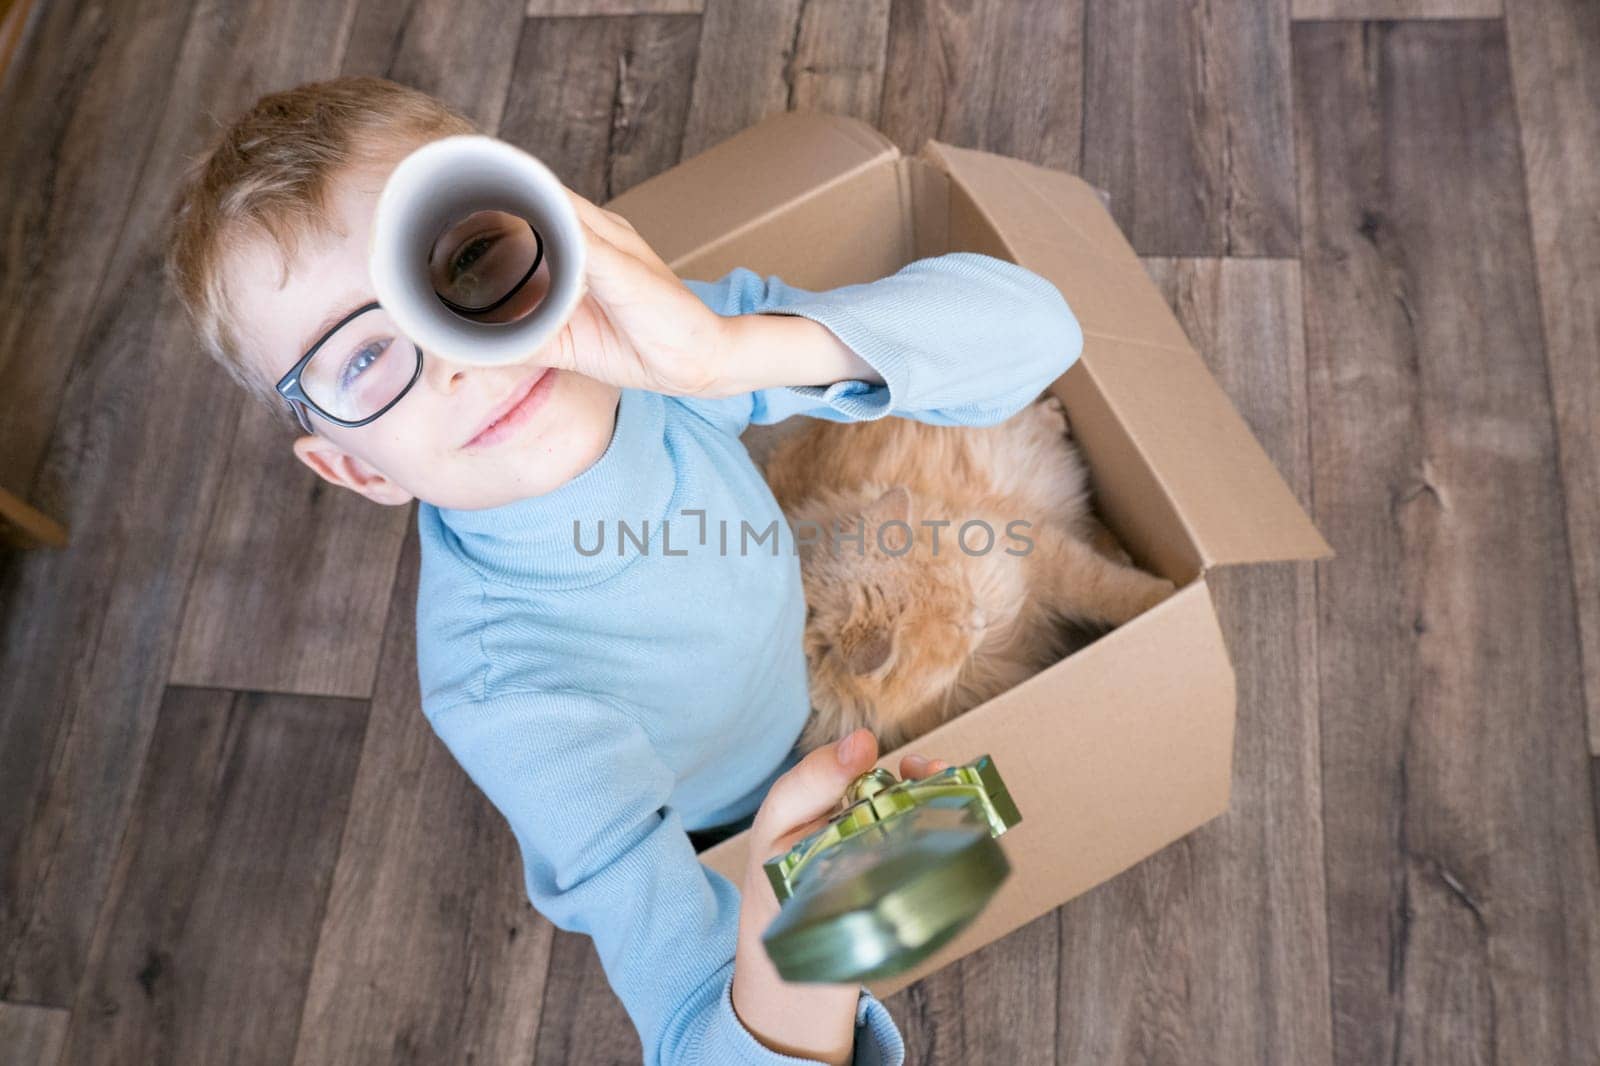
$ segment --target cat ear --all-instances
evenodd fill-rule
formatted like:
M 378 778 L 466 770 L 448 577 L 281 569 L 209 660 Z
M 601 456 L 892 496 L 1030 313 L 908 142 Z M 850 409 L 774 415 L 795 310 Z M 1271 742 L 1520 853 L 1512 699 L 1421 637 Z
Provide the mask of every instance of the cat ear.
M 872 674 L 884 666 L 891 657 L 893 646 L 891 633 L 874 632 L 861 641 L 853 642 L 844 652 L 846 667 L 854 674 L 859 676 Z
M 909 489 L 904 485 L 895 485 L 881 494 L 863 510 L 863 515 L 869 525 L 897 520 L 910 525 L 911 513 L 911 497 Z

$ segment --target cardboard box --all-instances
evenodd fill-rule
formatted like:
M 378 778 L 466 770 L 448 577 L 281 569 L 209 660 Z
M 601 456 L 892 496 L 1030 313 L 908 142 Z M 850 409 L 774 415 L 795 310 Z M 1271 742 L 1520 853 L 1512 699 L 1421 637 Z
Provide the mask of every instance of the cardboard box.
M 1050 387 L 1067 406 L 1075 437 L 1090 467 L 1098 512 L 1139 564 L 1179 584 L 1175 596 L 1012 689 L 879 759 L 891 771 L 911 748 L 957 763 L 990 753 L 1024 816 L 1002 839 L 1014 872 L 974 924 L 914 972 L 868 984 L 880 998 L 980 947 L 1113 876 L 1227 809 L 1230 789 L 1236 687 L 1205 579 L 1214 566 L 1327 556 L 1328 547 L 1211 375 L 1091 186 L 1070 174 L 930 139 L 914 157 L 903 156 L 888 138 L 856 119 L 812 113 L 776 115 L 610 200 L 682 277 L 713 280 L 740 265 L 814 291 L 880 278 L 919 258 L 965 249 L 1015 261 L 1056 283 L 1080 321 L 1086 339 L 1081 359 Z M 739 882 L 745 861 L 747 833 L 701 852 L 702 862 Z

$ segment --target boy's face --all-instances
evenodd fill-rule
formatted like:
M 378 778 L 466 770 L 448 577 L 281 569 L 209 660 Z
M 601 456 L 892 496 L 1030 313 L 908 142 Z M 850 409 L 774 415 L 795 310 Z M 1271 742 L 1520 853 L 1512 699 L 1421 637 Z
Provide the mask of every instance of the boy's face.
M 425 351 L 421 376 L 397 403 L 375 421 L 356 429 L 336 426 L 310 413 L 317 434 L 295 440 L 295 455 L 327 480 L 385 504 L 404 504 L 414 497 L 442 507 L 475 510 L 549 492 L 593 464 L 612 439 L 619 389 L 573 372 L 542 367 L 535 358 L 518 365 L 488 367 L 460 364 Z M 254 244 L 231 257 L 225 282 L 247 356 L 269 384 L 278 381 L 335 321 L 375 298 L 368 276 L 367 249 L 377 197 L 398 156 L 391 162 L 348 172 L 334 183 L 329 203 L 333 231 L 302 242 L 283 287 L 277 255 L 264 244 Z M 569 324 L 550 344 L 580 344 L 601 311 L 586 293 Z M 514 402 L 510 416 L 486 433 L 486 428 Z

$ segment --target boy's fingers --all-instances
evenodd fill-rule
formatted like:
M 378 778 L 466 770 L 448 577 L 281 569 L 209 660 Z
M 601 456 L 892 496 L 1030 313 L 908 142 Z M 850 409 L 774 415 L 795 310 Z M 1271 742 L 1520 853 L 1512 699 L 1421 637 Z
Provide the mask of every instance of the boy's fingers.
M 565 188 L 582 223 L 592 231 L 618 247 L 648 259 L 654 256 L 644 240 L 624 217 L 600 207 L 569 188 Z
M 773 783 L 757 815 L 762 839 L 775 841 L 803 825 L 828 815 L 837 807 L 848 784 L 873 764 L 877 755 L 877 741 L 869 730 L 860 729 L 839 741 L 815 749 Z M 841 746 L 845 746 L 845 761 L 841 762 L 839 754 Z
M 924 777 L 948 768 L 950 764 L 946 761 L 941 759 L 931 759 L 927 756 L 915 753 L 910 753 L 901 758 L 901 777 L 914 779 Z

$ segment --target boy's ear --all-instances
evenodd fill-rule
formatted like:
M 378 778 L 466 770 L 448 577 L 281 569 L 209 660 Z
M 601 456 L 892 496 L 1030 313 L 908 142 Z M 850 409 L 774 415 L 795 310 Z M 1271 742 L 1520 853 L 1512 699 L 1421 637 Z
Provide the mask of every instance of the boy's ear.
M 306 465 L 331 484 L 346 488 L 381 504 L 400 505 L 411 502 L 413 495 L 397 485 L 360 459 L 347 452 L 334 442 L 317 435 L 304 435 L 297 438 L 293 445 L 294 454 Z

